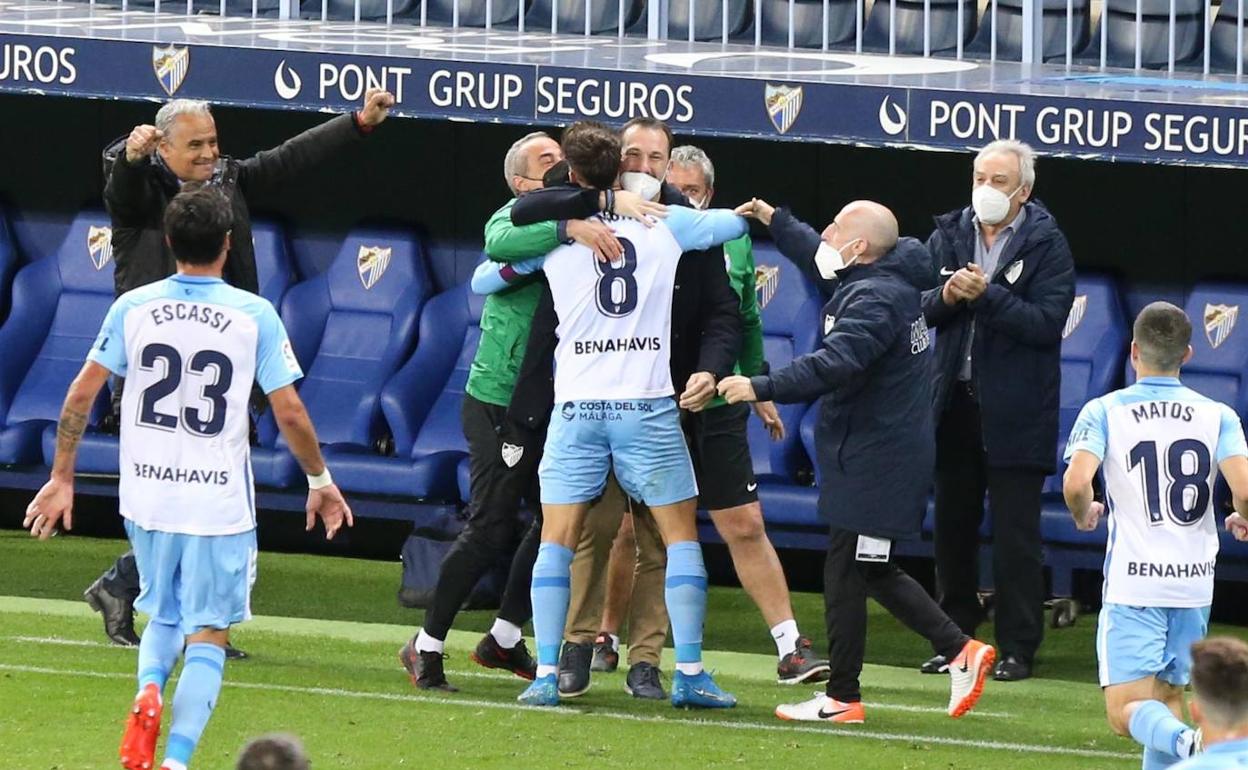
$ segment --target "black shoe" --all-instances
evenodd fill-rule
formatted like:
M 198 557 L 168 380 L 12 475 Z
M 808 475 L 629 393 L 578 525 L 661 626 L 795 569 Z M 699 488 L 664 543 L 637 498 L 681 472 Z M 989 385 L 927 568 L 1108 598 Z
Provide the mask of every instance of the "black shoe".
M 625 691 L 636 698 L 659 700 L 665 700 L 667 695 L 662 686 L 660 670 L 652 664 L 641 662 L 631 666 L 627 674 Z
M 115 644 L 125 646 L 137 646 L 140 641 L 134 629 L 133 603 L 126 597 L 118 596 L 108 591 L 101 576 L 83 594 L 84 598 L 94 611 L 102 613 L 105 633 Z
M 813 654 L 811 642 L 808 638 L 802 637 L 797 642 L 795 650 L 785 655 L 779 662 L 777 668 L 777 682 L 781 684 L 796 684 L 809 681 L 814 682 L 821 681 L 830 670 L 829 660 L 823 659 L 816 659 Z
M 606 632 L 600 632 L 593 645 L 593 657 L 590 669 L 595 672 L 613 672 L 618 669 L 619 659 L 619 654 L 613 645 L 611 635 Z
M 994 680 L 1007 682 L 1024 680 L 1031 677 L 1031 664 L 1014 655 L 1006 655 L 996 665 L 993 675 Z
M 250 656 L 244 651 L 235 647 L 231 644 L 227 644 L 225 651 L 226 658 L 230 660 L 242 660 L 246 659 Z
M 923 663 L 920 668 L 920 672 L 924 674 L 943 674 L 948 672 L 949 666 L 946 657 L 942 655 L 935 655 Z
M 445 676 L 443 662 L 445 654 L 437 652 L 416 651 L 414 638 L 412 637 L 399 652 L 399 660 L 406 670 L 413 685 L 420 689 L 433 689 L 448 692 L 457 692 L 458 688 L 450 685 Z
M 528 650 L 522 638 L 515 647 L 508 649 L 501 646 L 491 633 L 486 633 L 470 656 L 473 661 L 486 668 L 507 670 L 521 678 L 531 681 L 535 678 L 537 665 Z
M 560 698 L 573 698 L 584 694 L 591 687 L 591 665 L 593 654 L 593 645 L 589 643 L 576 643 L 564 642 L 558 670 L 558 687 Z

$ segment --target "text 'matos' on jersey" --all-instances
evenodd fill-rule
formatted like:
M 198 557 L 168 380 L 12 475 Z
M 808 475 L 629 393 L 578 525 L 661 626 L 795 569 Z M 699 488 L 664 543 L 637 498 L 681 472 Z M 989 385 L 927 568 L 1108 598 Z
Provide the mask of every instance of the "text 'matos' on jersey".
M 253 380 L 268 394 L 303 377 L 278 314 L 267 300 L 211 278 L 176 276 L 127 292 L 112 305 L 88 358 L 126 378 L 120 406 L 120 513 L 145 529 L 197 535 L 224 535 L 247 531 L 255 527 L 254 487 L 250 465 L 248 402 Z
M 1067 461 L 1080 449 L 1102 458 L 1108 516 L 1104 601 L 1117 604 L 1176 608 L 1208 606 L 1212 601 L 1214 569 L 1219 544 L 1212 504 L 1219 463 L 1228 458 L 1248 454 L 1241 423 L 1231 408 L 1201 395 L 1170 378 L 1145 378 L 1133 385 L 1089 402 L 1080 413 L 1066 449 Z
M 555 381 L 556 402 L 598 399 L 642 399 L 668 396 L 674 393 L 670 372 L 670 344 L 673 286 L 682 248 L 670 229 L 662 221 L 649 228 L 636 220 L 605 215 L 600 218 L 616 233 L 625 253 L 613 263 L 600 263 L 590 248 L 577 244 L 561 246 L 547 255 L 544 267 L 558 316 Z

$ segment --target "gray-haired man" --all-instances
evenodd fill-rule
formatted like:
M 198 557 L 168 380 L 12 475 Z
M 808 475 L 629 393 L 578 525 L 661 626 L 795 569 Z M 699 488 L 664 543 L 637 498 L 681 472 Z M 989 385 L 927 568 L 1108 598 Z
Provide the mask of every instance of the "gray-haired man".
M 170 100 L 157 112 L 154 125 L 137 125 L 126 137 L 115 140 L 104 151 L 105 186 L 104 201 L 111 220 L 116 295 L 174 274 L 176 264 L 163 234 L 165 207 L 185 183 L 196 182 L 219 186 L 230 200 L 233 217 L 230 246 L 223 276 L 229 284 L 255 293 L 259 290 L 247 196 L 268 192 L 294 181 L 298 174 L 317 165 L 367 135 L 386 118 L 395 98 L 383 90 L 369 89 L 359 111 L 331 119 L 292 138 L 277 147 L 240 161 L 220 154 L 216 124 L 207 102 L 183 99 Z M 139 644 L 133 626 L 133 603 L 139 593 L 139 578 L 132 554 L 128 552 L 84 592 L 84 599 L 104 616 L 105 632 L 115 643 L 131 646 Z M 114 405 L 119 405 L 120 381 L 114 387 Z

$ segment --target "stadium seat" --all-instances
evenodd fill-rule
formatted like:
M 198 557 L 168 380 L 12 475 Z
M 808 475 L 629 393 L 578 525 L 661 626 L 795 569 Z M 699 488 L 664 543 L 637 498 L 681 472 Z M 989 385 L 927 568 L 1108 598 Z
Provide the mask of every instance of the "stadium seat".
M 487 7 L 486 0 L 458 0 L 458 22 L 459 26 L 478 27 L 486 27 Z M 490 3 L 489 16 L 491 26 L 515 25 L 518 19 L 520 4 L 517 0 L 494 0 Z M 428 23 L 443 26 L 451 26 L 456 17 L 456 0 L 426 0 L 427 4 L 426 19 Z M 418 0 L 416 0 L 417 10 L 408 15 L 418 22 Z
M 386 384 L 380 395 L 381 408 L 393 435 L 395 456 L 385 457 L 355 447 L 350 452 L 334 446 L 326 450 L 337 480 L 344 489 L 367 493 L 396 495 L 426 500 L 467 500 L 462 479 L 468 449 L 460 421 L 464 388 L 480 336 L 479 323 L 484 298 L 471 293 L 465 284 L 431 298 L 420 315 L 419 344 L 410 359 Z
M 11 289 L 11 284 L 17 264 L 17 252 L 4 210 L 0 210 L 0 325 L 7 317 L 10 303 Z
M 259 289 L 259 294 L 276 307 L 280 307 L 282 299 L 294 278 L 292 260 L 284 231 L 277 223 L 266 220 L 254 220 L 252 224 L 253 246 L 257 266 Z
M 417 319 L 430 287 L 420 243 L 411 232 L 391 229 L 359 228 L 348 235 L 327 271 L 290 288 L 281 304 L 281 315 L 289 333 L 294 350 L 306 373 L 297 386 L 323 444 L 349 451 L 369 451 L 385 436 L 385 424 L 379 402 L 379 391 L 407 357 L 415 343 Z M 299 467 L 287 450 L 270 413 L 258 423 L 259 446 L 253 448 L 252 455 L 257 484 L 280 488 L 288 487 L 299 475 Z
M 976 34 L 977 4 L 966 0 L 960 3 L 956 0 L 933 0 L 930 4 L 930 51 L 935 52 L 956 50 L 958 38 L 958 12 L 960 4 L 963 16 L 962 43 L 967 45 Z M 896 18 L 895 53 L 900 54 L 924 54 L 924 3 L 920 0 L 896 0 Z M 873 4 L 864 29 L 864 50 L 889 52 L 890 17 L 891 7 L 889 0 L 879 0 Z
M 1135 66 L 1137 0 L 1108 0 L 1100 22 L 1106 25 L 1106 62 L 1108 66 L 1130 68 Z M 1163 68 L 1168 65 L 1170 28 L 1170 0 L 1138 0 L 1142 13 L 1142 24 L 1138 34 L 1141 51 L 1141 66 L 1145 68 Z M 1175 62 L 1180 63 L 1195 60 L 1203 51 L 1204 0 L 1175 0 Z M 1099 26 L 1093 34 L 1085 58 L 1099 61 L 1101 47 Z
M 821 48 L 823 41 L 821 26 L 824 22 L 823 0 L 794 0 L 792 5 L 794 46 L 801 48 Z M 760 36 L 763 44 L 773 46 L 788 46 L 790 0 L 762 0 L 759 15 L 753 22 L 761 27 Z M 829 0 L 826 23 L 829 46 L 843 43 L 853 44 L 856 28 L 856 0 Z
M 994 17 L 990 2 L 985 11 L 982 27 L 965 52 L 987 57 L 991 50 L 992 38 L 997 21 L 996 55 L 998 59 L 1021 61 L 1022 54 L 1023 4 L 1021 0 L 997 0 L 997 10 Z M 1066 54 L 1067 0 L 1044 0 L 1043 57 L 1045 61 L 1063 60 Z M 1084 51 L 1090 41 L 1091 13 L 1090 0 L 1074 0 L 1072 9 L 1073 17 L 1071 44 L 1072 59 Z
M 0 365 L 0 464 L 26 464 L 43 462 L 42 435 L 50 425 L 54 432 L 68 386 L 80 369 L 114 296 L 111 232 L 107 214 L 93 209 L 77 215 L 56 253 L 22 268 L 15 278 L 11 314 L 0 330 L 0 349 L 5 353 Z M 89 425 L 97 425 L 107 405 L 107 392 L 102 392 L 90 415 Z M 85 445 L 80 455 L 84 459 L 92 453 Z
M 1115 281 L 1105 276 L 1080 276 L 1077 282 L 1074 302 L 1063 332 L 1057 456 L 1058 471 L 1046 480 L 1044 493 L 1060 498 L 1062 489 L 1063 457 L 1068 438 L 1080 411 L 1086 403 L 1120 387 L 1123 363 L 1126 359 L 1130 340 L 1130 333 Z
M 753 4 L 752 0 L 728 0 L 726 13 L 724 0 L 670 0 L 668 15 L 668 37 L 673 40 L 688 40 L 692 5 L 694 39 L 701 41 L 721 41 L 725 32 L 724 20 L 727 19 L 727 35 L 731 38 L 742 34 L 749 25 Z M 647 21 L 646 14 L 641 13 L 631 31 L 645 34 Z
M 300 17 L 304 19 L 320 19 L 324 10 L 326 20 L 355 20 L 355 0 L 326 0 L 324 7 L 321 0 L 303 0 L 300 6 Z M 360 20 L 365 21 L 385 20 L 387 13 L 387 0 L 360 0 Z M 393 0 L 391 12 L 393 16 L 408 15 L 419 10 L 419 0 Z
M 786 366 L 795 358 L 815 350 L 820 340 L 819 314 L 824 299 L 802 271 L 780 254 L 770 242 L 757 241 L 752 245 L 756 267 L 756 290 L 761 311 L 764 339 L 764 356 L 773 370 Z M 748 434 L 754 470 L 760 482 L 798 483 L 809 479 L 810 460 L 802 449 L 797 427 L 807 409 L 806 404 L 778 404 L 777 409 L 787 428 L 785 440 L 772 441 L 761 421 L 752 416 L 749 421 Z
M 1243 3 L 1244 24 L 1241 30 L 1239 17 L 1242 4 L 1236 0 L 1229 0 L 1220 6 L 1214 21 L 1210 35 L 1210 66 L 1213 71 L 1236 73 L 1240 37 L 1244 39 L 1244 56 L 1248 60 L 1248 35 L 1245 31 L 1248 27 L 1248 2 Z
M 573 34 L 583 34 L 586 29 L 586 8 L 588 2 L 589 12 L 588 30 L 592 34 L 617 33 L 619 29 L 619 8 L 617 3 L 607 0 L 533 0 L 528 9 L 525 22 L 526 30 L 533 32 L 551 32 Z M 645 0 L 624 0 L 624 30 L 628 28 L 641 16 Z M 552 8 L 556 27 L 552 31 Z

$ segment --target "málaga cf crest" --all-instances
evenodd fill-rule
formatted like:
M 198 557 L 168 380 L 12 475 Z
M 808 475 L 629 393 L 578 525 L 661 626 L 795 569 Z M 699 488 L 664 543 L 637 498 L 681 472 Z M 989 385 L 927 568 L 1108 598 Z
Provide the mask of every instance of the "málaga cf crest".
M 382 276 L 388 267 L 391 258 L 392 248 L 376 246 L 360 246 L 357 258 L 357 270 L 363 286 L 367 290 L 372 288 Z
M 159 83 L 164 91 L 171 97 L 177 92 L 186 77 L 189 67 L 189 47 L 179 47 L 172 44 L 166 47 L 153 46 L 152 53 L 153 70 Z
M 1086 312 L 1087 304 L 1087 295 L 1079 295 L 1075 297 L 1065 325 L 1062 334 L 1062 339 L 1068 338 L 1078 327 L 1083 319 Z
M 803 90 L 801 86 L 773 85 L 769 83 L 765 85 L 765 103 L 769 118 L 779 133 L 784 134 L 789 130 L 799 116 L 803 102 Z
M 1204 326 L 1206 335 L 1211 347 L 1216 349 L 1225 341 L 1233 329 L 1237 320 L 1239 306 L 1206 304 L 1204 315 Z
M 780 269 L 775 266 L 757 265 L 755 271 L 755 287 L 757 295 L 757 303 L 760 309 L 764 308 L 774 296 L 778 285 Z
M 102 227 L 90 226 L 87 235 L 87 246 L 91 260 L 96 270 L 100 270 L 112 260 L 111 227 Z

